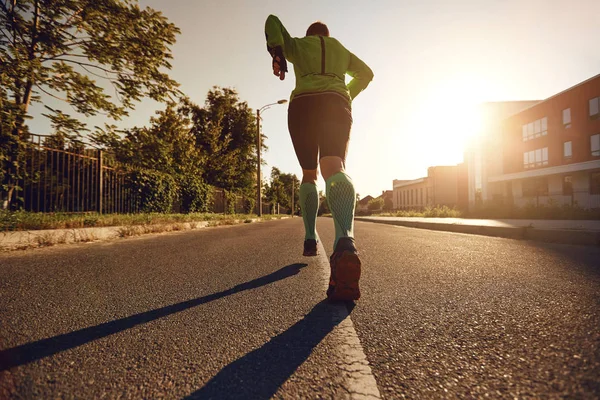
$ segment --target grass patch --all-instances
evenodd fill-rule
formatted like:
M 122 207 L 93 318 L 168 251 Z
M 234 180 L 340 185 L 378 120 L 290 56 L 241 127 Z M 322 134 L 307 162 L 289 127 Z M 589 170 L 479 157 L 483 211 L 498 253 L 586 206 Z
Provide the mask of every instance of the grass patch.
M 462 211 L 452 208 L 445 206 L 432 208 L 430 207 L 425 208 L 423 211 L 409 210 L 401 210 L 389 213 L 376 214 L 380 216 L 405 217 L 414 217 L 437 218 L 458 218 L 463 217 Z
M 73 229 L 95 227 L 123 226 L 130 227 L 135 226 L 146 227 L 152 225 L 163 225 L 163 228 L 151 228 L 153 233 L 155 229 L 160 229 L 161 232 L 168 230 L 182 230 L 185 223 L 190 223 L 195 229 L 199 222 L 209 222 L 210 226 L 232 224 L 237 220 L 245 221 L 257 217 L 249 214 L 223 214 L 205 213 L 171 214 L 150 213 L 146 214 L 111 214 L 83 213 L 38 213 L 19 211 L 15 212 L 0 210 L 0 231 L 18 231 L 52 229 Z M 280 219 L 284 215 L 263 215 L 262 220 Z M 127 236 L 131 236 L 133 232 L 123 232 Z

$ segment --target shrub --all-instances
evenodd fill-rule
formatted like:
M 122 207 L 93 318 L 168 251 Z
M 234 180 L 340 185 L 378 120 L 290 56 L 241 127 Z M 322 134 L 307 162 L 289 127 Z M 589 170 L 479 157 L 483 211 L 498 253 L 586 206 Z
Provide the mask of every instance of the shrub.
M 384 205 L 384 199 L 380 197 L 378 198 L 376 198 L 369 200 L 368 205 L 368 210 L 373 211 L 378 211 L 382 209 Z
M 247 214 L 251 214 L 255 212 L 255 209 L 256 201 L 254 198 L 250 197 L 246 197 L 244 200 L 244 212 Z
M 202 212 L 208 212 L 212 211 L 213 193 L 212 187 L 204 182 L 198 175 L 186 175 L 179 178 L 179 186 L 180 190 L 179 197 L 181 201 L 181 211 L 185 213 Z
M 225 214 L 235 214 L 236 212 L 236 208 L 237 196 L 235 192 L 227 190 L 224 190 L 225 199 L 226 205 L 225 210 Z
M 177 198 L 178 194 L 178 186 L 174 178 L 168 174 L 151 170 L 132 170 L 127 173 L 127 183 L 136 197 L 140 211 L 147 213 L 153 212 L 162 213 L 167 213 L 171 211 L 174 202 Z

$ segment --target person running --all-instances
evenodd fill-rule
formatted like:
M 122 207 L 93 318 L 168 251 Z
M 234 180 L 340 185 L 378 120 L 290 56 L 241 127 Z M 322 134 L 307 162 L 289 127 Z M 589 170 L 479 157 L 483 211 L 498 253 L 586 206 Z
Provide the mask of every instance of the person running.
M 329 299 L 344 301 L 358 300 L 360 296 L 359 282 L 361 271 L 361 264 L 356 247 L 353 231 L 356 195 L 353 183 L 344 170 L 352 121 L 351 105 L 356 96 L 365 89 L 373 78 L 373 72 L 366 64 L 334 38 L 330 37 L 328 27 L 320 22 L 311 23 L 304 38 L 292 38 L 279 19 L 270 14 L 265 23 L 267 48 L 272 57 L 273 74 L 284 81 L 288 60 L 294 65 L 296 85 L 292 93 L 288 113 L 288 126 L 295 151 L 303 172 L 302 181 L 299 192 L 299 201 L 305 229 L 304 256 L 317 256 L 317 241 L 316 222 L 319 203 L 317 188 L 317 169 L 319 165 L 322 175 L 326 182 L 326 199 L 335 224 L 335 239 L 333 252 L 330 258 L 331 275 L 327 295 Z M 354 78 L 346 85 L 345 74 Z

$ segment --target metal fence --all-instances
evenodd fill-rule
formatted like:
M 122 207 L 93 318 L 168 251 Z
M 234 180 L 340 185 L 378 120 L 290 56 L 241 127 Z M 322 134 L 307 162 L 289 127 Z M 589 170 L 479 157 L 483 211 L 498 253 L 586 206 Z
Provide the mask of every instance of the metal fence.
M 588 189 L 589 190 L 572 190 L 567 193 L 560 191 L 551 192 L 540 194 L 527 194 L 522 197 L 514 197 L 514 204 L 521 207 L 528 206 L 561 206 L 579 207 L 583 209 L 600 209 L 600 194 Z
M 21 169 L 19 181 L 14 183 L 17 188 L 16 195 L 23 210 L 34 212 L 61 212 L 78 213 L 82 212 L 117 213 L 136 213 L 140 211 L 140 200 L 137 194 L 127 185 L 125 168 L 115 160 L 113 155 L 105 151 L 89 147 L 82 143 L 62 139 L 56 136 L 30 134 L 27 140 L 23 143 L 19 163 Z M 225 190 L 213 187 L 212 213 L 226 213 L 230 210 Z M 286 214 L 288 210 L 276 204 L 263 202 L 263 214 Z M 246 198 L 236 195 L 236 202 L 230 209 L 236 213 L 244 213 L 246 209 Z M 173 204 L 174 212 L 179 210 L 178 204 Z M 8 198 L 7 193 L 0 193 L 2 198 Z
M 18 189 L 17 196 L 21 198 L 22 208 L 27 211 L 38 212 L 89 212 L 112 213 L 134 213 L 138 211 L 138 202 L 136 196 L 125 183 L 125 173 L 111 155 L 100 150 L 87 148 L 81 143 L 68 141 L 52 136 L 31 134 L 22 147 L 20 167 L 21 179 L 17 183 Z

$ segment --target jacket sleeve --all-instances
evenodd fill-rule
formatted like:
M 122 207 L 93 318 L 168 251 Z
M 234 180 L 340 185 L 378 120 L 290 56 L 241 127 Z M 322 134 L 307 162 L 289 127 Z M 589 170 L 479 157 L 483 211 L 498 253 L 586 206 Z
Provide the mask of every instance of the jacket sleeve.
M 297 52 L 296 39 L 291 37 L 279 19 L 279 18 L 273 15 L 269 15 L 265 24 L 265 33 L 268 48 L 279 46 L 283 49 L 284 55 L 288 61 L 293 63 Z
M 372 80 L 374 76 L 373 71 L 360 59 L 354 55 L 355 54 L 350 53 L 350 62 L 348 68 L 347 74 L 353 78 L 347 85 L 348 90 L 351 97 L 353 99 L 361 92 L 365 89 Z

